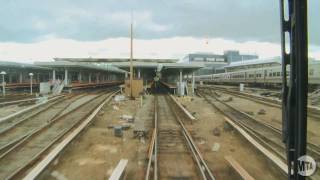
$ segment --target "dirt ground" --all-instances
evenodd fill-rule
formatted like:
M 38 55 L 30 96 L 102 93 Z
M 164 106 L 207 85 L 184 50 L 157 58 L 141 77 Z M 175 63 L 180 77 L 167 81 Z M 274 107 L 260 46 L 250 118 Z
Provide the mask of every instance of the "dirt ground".
M 144 100 L 144 105 L 140 108 L 140 99 L 133 101 L 126 100 L 119 102 L 112 100 L 109 104 L 105 105 L 92 124 L 88 127 L 86 131 L 81 134 L 65 151 L 53 166 L 43 175 L 43 179 L 75 179 L 79 180 L 84 179 L 104 179 L 108 178 L 121 159 L 129 159 L 127 170 L 127 179 L 144 179 L 148 143 L 149 139 L 141 140 L 137 138 L 133 138 L 133 130 L 136 123 L 132 123 L 130 129 L 123 132 L 123 137 L 115 137 L 113 128 L 108 128 L 108 126 L 121 124 L 125 121 L 120 120 L 121 115 L 134 115 L 139 114 L 139 126 L 143 126 L 147 129 L 151 127 L 153 118 L 153 106 L 147 105 L 153 100 L 152 96 L 147 96 Z M 145 113 L 138 113 L 143 110 Z M 144 114 L 143 118 L 140 114 Z
M 193 113 L 197 120 L 192 125 L 188 125 L 188 129 L 192 129 L 192 134 L 197 143 L 199 148 L 207 162 L 213 173 L 218 179 L 239 179 L 227 162 L 224 157 L 227 156 L 231 156 L 252 176 L 257 179 L 286 179 L 275 166 L 238 133 L 227 125 L 222 115 L 201 98 L 195 97 L 191 101 L 191 98 L 184 98 L 182 97 L 177 99 L 192 113 Z M 218 129 L 219 135 L 215 136 L 213 133 L 214 128 Z
M 115 137 L 113 129 L 109 129 L 108 126 L 123 123 L 119 120 L 121 115 L 139 115 L 140 123 L 148 129 L 152 128 L 153 112 L 153 106 L 150 105 L 153 100 L 151 96 L 147 96 L 141 109 L 140 104 L 140 100 L 130 101 L 126 100 L 119 103 L 114 100 L 105 106 L 95 119 L 92 125 L 74 141 L 48 170 L 43 174 L 42 179 L 57 179 L 61 180 L 68 179 L 104 179 L 108 178 L 116 166 L 120 159 L 128 159 L 127 179 L 144 179 L 147 151 L 149 139 L 142 141 L 133 138 L 133 127 L 125 131 L 122 138 Z M 238 133 L 227 125 L 222 115 L 206 102 L 202 98 L 194 97 L 192 101 L 190 98 L 177 98 L 197 119 L 192 125 L 187 125 L 187 128 L 191 130 L 192 135 L 213 173 L 217 179 L 239 179 L 227 162 L 224 157 L 228 155 L 233 157 L 245 169 L 256 179 L 283 179 L 285 178 L 275 166 Z M 213 135 L 213 129 L 218 128 L 219 134 L 218 136 Z

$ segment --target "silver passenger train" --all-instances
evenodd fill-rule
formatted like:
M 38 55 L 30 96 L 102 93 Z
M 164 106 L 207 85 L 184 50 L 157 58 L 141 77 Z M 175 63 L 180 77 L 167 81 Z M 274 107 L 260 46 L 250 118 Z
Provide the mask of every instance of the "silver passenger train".
M 281 66 L 274 66 L 272 67 L 254 68 L 243 70 L 215 74 L 203 75 L 195 76 L 196 82 L 210 83 L 221 84 L 237 84 L 241 83 L 250 84 L 258 84 L 266 86 L 276 86 L 281 85 L 282 81 L 282 71 Z M 309 78 L 309 85 L 316 86 L 320 87 L 320 60 L 319 62 L 309 64 L 308 72 Z M 289 77 L 290 73 L 288 70 L 287 74 L 287 78 Z

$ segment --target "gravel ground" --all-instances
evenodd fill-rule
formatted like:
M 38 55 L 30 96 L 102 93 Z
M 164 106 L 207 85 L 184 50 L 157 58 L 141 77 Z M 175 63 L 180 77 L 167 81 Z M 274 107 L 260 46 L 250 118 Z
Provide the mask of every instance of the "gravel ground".
M 192 125 L 188 125 L 187 127 L 192 130 L 192 134 L 197 143 L 199 148 L 207 162 L 213 173 L 218 179 L 239 179 L 230 167 L 224 157 L 230 155 L 239 163 L 256 179 L 285 179 L 280 173 L 264 156 L 264 155 L 257 150 L 246 140 L 234 130 L 227 128 L 225 128 L 226 124 L 223 116 L 210 105 L 201 98 L 195 97 L 193 99 L 180 97 L 178 99 L 190 112 L 194 114 L 197 119 Z M 216 137 L 213 133 L 214 129 L 220 133 Z
M 146 108 L 144 117 L 141 116 L 142 113 L 138 113 L 141 109 L 139 99 L 132 101 L 126 100 L 119 103 L 114 101 L 114 100 L 104 107 L 87 130 L 68 147 L 63 155 L 61 155 L 57 163 L 50 168 L 44 175 L 44 179 L 75 179 L 79 180 L 84 179 L 105 179 L 109 177 L 116 166 L 120 159 L 128 159 L 127 175 L 128 179 L 143 179 L 144 177 L 148 144 L 148 138 L 145 142 L 133 137 L 133 126 L 129 130 L 123 131 L 123 138 L 115 137 L 113 129 L 109 129 L 108 126 L 113 125 L 120 125 L 125 122 L 120 120 L 120 115 L 132 115 L 139 114 L 139 119 L 145 121 L 144 124 L 146 128 L 150 127 L 153 119 L 153 106 L 147 105 L 151 103 L 147 101 L 153 101 L 152 96 L 146 96 L 142 109 Z
M 245 87 L 243 92 L 246 93 L 253 94 L 251 95 L 263 96 L 267 98 L 275 100 L 280 100 L 281 102 L 281 99 L 279 99 L 281 92 L 281 90 L 271 89 L 257 88 L 249 87 Z M 312 106 L 318 107 L 320 104 L 320 97 L 319 95 L 314 97 L 310 97 L 311 93 L 307 94 L 309 95 L 308 104 Z M 234 86 L 236 85 L 231 86 L 221 85 L 203 85 L 203 87 L 209 86 L 213 86 L 230 89 L 233 90 L 239 91 L 239 86 Z M 270 93 L 270 96 L 266 96 L 262 95 L 264 93 Z
M 227 103 L 238 109 L 251 115 L 259 120 L 266 122 L 276 127 L 281 129 L 282 125 L 282 110 L 278 108 L 272 107 L 271 107 L 258 103 L 242 98 L 219 92 L 219 94 L 222 96 L 218 99 L 225 100 L 226 100 L 232 97 L 232 101 L 228 102 Z M 308 141 L 318 145 L 320 145 L 320 135 L 319 131 L 320 125 L 320 121 L 310 117 L 308 117 Z M 265 111 L 265 114 L 259 114 L 259 111 Z
M 148 143 L 150 139 L 146 139 L 145 142 L 133 138 L 133 127 L 125 131 L 122 138 L 115 137 L 113 129 L 109 129 L 108 126 L 124 123 L 118 119 L 122 115 L 138 115 L 145 127 L 149 129 L 152 125 L 153 115 L 153 106 L 151 106 L 152 96 L 147 96 L 143 110 L 139 107 L 140 100 L 130 101 L 126 100 L 119 103 L 114 101 L 105 106 L 88 129 L 79 136 L 65 151 L 56 162 L 55 165 L 51 166 L 43 175 L 44 179 L 104 179 L 108 178 L 121 158 L 129 159 L 127 171 L 127 179 L 144 179 Z M 251 175 L 257 179 L 284 179 L 279 170 L 246 140 L 234 130 L 225 127 L 225 121 L 223 116 L 201 98 L 194 97 L 192 101 L 190 98 L 177 98 L 181 103 L 194 114 L 197 120 L 191 124 L 186 125 L 189 130 L 212 171 L 215 176 L 219 179 L 239 179 L 230 167 L 224 157 L 230 155 L 248 171 Z M 218 129 L 219 135 L 213 135 L 213 129 Z

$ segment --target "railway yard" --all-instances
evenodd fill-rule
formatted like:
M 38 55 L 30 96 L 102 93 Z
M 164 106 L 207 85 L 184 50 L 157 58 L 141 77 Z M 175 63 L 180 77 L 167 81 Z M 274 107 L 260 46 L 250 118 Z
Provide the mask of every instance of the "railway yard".
M 250 81 L 242 82 L 231 78 L 240 78 L 240 75 L 224 76 L 228 82 L 223 83 L 221 78 L 218 83 L 213 81 L 213 75 L 196 76 L 194 72 L 204 67 L 194 64 L 178 63 L 173 59 L 143 59 L 135 60 L 131 78 L 128 77 L 130 66 L 127 59 L 69 59 L 65 58 L 53 61 L 30 64 L 3 62 L 1 67 L 9 74 L 3 72 L 0 105 L 0 179 L 50 179 L 54 180 L 81 179 L 144 179 L 148 180 L 169 179 L 287 179 L 288 172 L 286 146 L 283 142 L 282 131 L 282 119 L 281 90 L 270 86 L 266 89 L 256 86 L 259 75 L 255 74 L 256 82 Z M 319 127 L 320 111 L 319 106 L 320 102 L 319 89 L 309 93 L 308 106 L 307 154 L 319 162 L 320 158 L 320 140 Z M 96 65 L 91 61 L 113 62 L 113 66 Z M 309 179 L 320 179 L 318 170 Z M 33 72 L 37 76 L 35 80 L 26 72 Z M 85 64 L 79 61 L 91 62 Z
M 118 86 L 78 91 L 42 98 L 27 95 L 23 96 L 9 96 L 1 100 L 0 135 L 0 179 L 105 179 L 111 177 L 124 176 L 129 179 L 286 179 L 287 172 L 285 146 L 282 141 L 281 132 L 281 104 L 278 90 L 254 88 L 248 88 L 240 92 L 238 87 L 232 86 L 210 85 L 198 85 L 194 96 L 173 96 L 163 89 L 131 100 L 123 95 Z M 307 152 L 319 163 L 320 157 L 319 111 L 316 104 L 308 106 L 308 143 Z M 310 179 L 319 179 L 320 175 L 318 170 Z
M 266 1 L 240 1 L 232 2 L 216 1 L 152 1 L 135 1 L 76 1 L 52 1 L 48 2 L 26 1 L 3 1 L 0 29 L 0 180 L 197 180 L 320 180 L 320 54 L 318 12 L 320 1 L 282 0 L 278 2 Z

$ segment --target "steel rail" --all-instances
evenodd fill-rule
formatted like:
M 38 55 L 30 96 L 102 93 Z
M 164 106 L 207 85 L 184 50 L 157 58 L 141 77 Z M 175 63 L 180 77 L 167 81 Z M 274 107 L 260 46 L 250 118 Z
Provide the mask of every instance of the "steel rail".
M 252 121 L 259 124 L 260 125 L 270 129 L 271 130 L 278 135 L 279 138 L 281 138 L 282 133 L 281 129 L 280 129 L 262 121 L 255 118 L 246 113 L 241 111 L 230 105 L 220 100 L 214 96 L 210 94 L 207 94 L 212 97 L 216 100 L 223 104 L 234 111 L 240 114 L 241 114 Z M 308 142 L 308 151 L 317 156 L 318 157 L 320 157 L 320 147 L 317 145 L 311 142 Z M 262 133 L 258 132 L 256 132 L 260 134 Z M 238 123 L 242 123 L 244 122 L 240 122 Z M 253 131 L 257 131 L 255 130 L 253 129 Z M 224 112 L 221 113 L 225 114 Z
M 271 147 L 273 146 L 267 143 L 269 142 L 264 141 L 265 138 L 261 137 L 261 133 L 257 134 L 256 135 L 256 131 L 251 130 L 254 128 L 247 127 L 249 126 L 244 123 L 240 123 L 240 120 L 236 119 L 229 114 L 224 111 L 221 107 L 218 107 L 218 105 L 214 103 L 207 97 L 209 95 L 205 95 L 203 94 L 204 99 L 216 109 L 222 114 L 236 124 L 242 129 L 250 135 L 251 135 L 251 137 L 255 139 L 266 147 L 277 155 L 277 157 L 279 157 L 284 161 L 283 157 L 284 157 L 283 153 L 285 153 L 285 149 L 281 148 L 283 152 L 277 152 L 275 148 Z M 282 171 L 282 172 L 287 173 L 286 170 L 286 168 L 284 168 L 279 164 L 273 161 Z M 219 101 L 219 100 L 215 100 L 220 103 L 222 104 L 224 103 Z
M 157 108 L 157 96 L 155 96 L 154 99 L 154 127 L 151 140 L 150 142 L 150 146 L 148 158 L 148 163 L 146 173 L 145 180 L 150 180 L 151 170 L 152 172 L 151 167 L 153 163 L 153 180 L 157 180 L 158 179 L 157 164 L 157 133 L 158 129 L 157 124 L 158 115 Z
M 45 104 L 45 106 L 44 108 L 36 109 L 38 110 L 34 112 L 30 114 L 29 114 L 21 119 L 20 117 L 16 117 L 10 120 L 10 122 L 2 122 L 2 124 L 0 126 L 6 126 L 0 129 L 0 135 L 1 135 L 9 130 L 13 128 L 17 125 L 21 123 L 31 119 L 32 118 L 33 118 L 41 113 L 45 112 L 46 111 L 54 105 L 58 104 L 67 99 L 74 97 L 75 96 L 65 96 L 61 99 L 57 99 L 56 101 L 50 102 L 48 103 L 50 104 Z M 6 124 L 8 125 L 5 125 Z
M 103 102 L 98 105 L 90 114 L 85 117 L 83 121 L 80 122 L 80 125 L 76 126 L 69 130 L 73 130 L 69 135 L 58 144 L 56 145 L 54 149 L 47 154 L 42 160 L 35 165 L 34 164 L 34 168 L 30 170 L 31 171 L 22 178 L 27 180 L 31 179 L 35 179 L 41 175 L 41 174 L 63 151 L 84 129 L 89 126 L 92 122 L 94 118 L 100 111 L 104 105 L 110 101 L 113 96 L 119 92 L 119 90 L 112 92 L 105 98 Z M 22 172 L 17 172 L 16 176 Z
M 154 106 L 155 110 L 155 122 L 154 127 L 155 125 L 155 132 L 154 149 L 154 180 L 157 180 L 158 178 L 158 110 L 157 112 L 158 106 L 157 107 L 158 102 L 158 98 L 156 95 L 154 102 L 155 100 L 155 108 Z
M 0 103 L 0 107 L 2 107 L 8 105 L 18 104 L 22 102 L 34 102 L 40 99 L 41 98 L 28 98 L 30 99 L 25 99 L 13 101 L 2 102 Z
M 183 122 L 174 107 L 179 108 L 180 112 L 184 114 L 189 117 L 185 110 L 180 107 L 182 106 L 179 106 L 178 102 L 173 99 L 175 97 L 170 96 L 171 99 L 175 104 L 176 105 L 172 108 L 171 109 L 179 125 L 181 126 L 183 134 L 191 151 L 200 171 L 202 175 L 202 178 L 206 180 L 206 179 L 210 179 L 214 180 L 215 178 L 211 172 L 211 171 L 205 161 L 196 145 L 192 137 L 186 128 Z
M 274 126 L 264 122 L 260 120 L 258 120 L 246 113 L 239 110 L 228 104 L 209 94 L 209 96 L 213 97 L 216 100 L 228 107 L 234 111 L 235 111 L 245 116 L 249 119 L 256 122 L 257 123 L 268 128 L 274 132 L 274 133 L 278 134 L 279 138 L 281 138 L 282 134 L 282 132 L 280 128 L 274 127 Z M 307 147 L 308 151 L 309 152 L 319 159 L 320 157 L 320 147 L 317 145 L 311 142 L 309 142 L 307 143 L 308 149 Z M 253 131 L 255 131 L 254 128 Z M 223 113 L 225 114 L 224 111 Z M 243 122 L 238 122 L 241 123 Z M 259 133 L 261 132 L 256 132 Z
M 14 152 L 21 148 L 23 148 L 25 143 L 31 142 L 32 137 L 40 137 L 41 132 L 44 131 L 49 130 L 50 127 L 54 125 L 54 123 L 59 122 L 68 115 L 70 115 L 72 111 L 73 112 L 81 108 L 85 105 L 85 103 L 70 111 L 60 116 L 52 121 L 51 121 L 37 129 L 36 129 L 31 132 L 21 141 L 16 144 L 11 148 L 3 154 L 0 156 L 0 160 L 2 160 L 10 154 L 13 155 Z M 54 138 L 51 142 L 42 148 L 41 147 L 40 153 L 38 150 L 38 154 L 35 155 L 28 160 L 29 161 L 22 166 L 21 166 L 12 173 L 5 178 L 10 179 L 17 176 L 16 175 L 16 174 L 20 174 L 22 171 L 26 169 L 37 160 L 37 159 L 41 157 L 39 156 L 48 150 L 54 144 L 60 139 L 70 130 L 73 128 L 83 120 L 83 118 L 79 119 L 81 120 L 73 120 L 76 122 L 70 123 L 71 127 L 65 129 L 60 132 L 58 132 L 51 138 Z M 91 99 L 89 103 L 94 103 L 97 99 L 106 94 L 101 94 Z
M 272 131 L 279 138 L 278 142 L 282 142 L 281 139 L 281 130 L 261 121 L 257 120 L 251 116 L 246 113 L 243 112 L 220 100 L 211 94 L 207 94 L 202 92 L 203 93 L 202 95 L 209 104 L 213 105 L 216 109 L 241 127 L 243 129 L 258 140 L 261 143 L 267 147 L 279 157 L 283 160 L 285 161 L 286 159 L 286 150 L 284 144 L 280 144 L 273 141 L 273 140 L 268 139 L 271 138 L 264 135 L 253 127 L 251 127 L 246 123 L 242 121 L 236 119 L 228 114 L 215 104 L 210 101 L 206 96 L 208 96 L 208 95 L 213 98 L 218 102 L 224 105 L 233 111 L 260 125 Z M 308 151 L 309 153 L 314 155 L 314 157 L 320 158 L 320 154 L 319 147 L 316 145 L 310 143 L 310 145 L 308 142 Z M 279 148 L 280 150 L 282 152 L 279 152 Z
M 272 107 L 276 107 L 277 108 L 282 109 L 281 102 L 282 101 L 279 101 L 267 98 L 261 96 L 253 95 L 236 91 L 221 87 L 216 87 L 213 86 L 209 87 L 201 87 L 204 89 L 216 89 L 225 93 L 250 100 L 258 103 Z M 308 106 L 308 113 L 307 115 L 315 120 L 319 120 L 320 118 L 320 109 L 317 109 L 311 106 Z
M 9 94 L 11 95 L 6 95 L 6 97 L 0 97 L 0 104 L 2 103 L 6 103 L 14 101 L 23 100 L 27 98 L 32 99 L 35 97 L 33 96 L 32 96 L 29 94 Z
M 41 109 L 22 119 L 16 122 L 12 120 L 9 122 L 12 122 L 12 124 L 9 123 L 9 124 L 10 125 L 3 129 L 1 129 L 0 134 L 3 139 L 4 135 L 4 134 L 8 134 L 9 132 L 14 130 L 14 128 L 20 128 L 17 126 L 28 121 L 31 121 L 31 119 L 43 112 L 48 110 L 52 106 L 62 102 L 62 101 L 66 99 L 66 98 L 53 102 L 52 104 L 48 104 L 48 106 L 43 109 Z M 38 128 L 42 126 L 42 125 L 39 124 L 39 126 L 33 127 L 26 126 L 25 129 L 27 132 L 19 136 L 8 142 L 0 147 L 0 157 L 1 157 L 3 153 L 7 152 L 8 150 L 19 142 L 25 139 L 29 134 L 33 132 L 33 130 Z M 60 111 L 56 112 L 54 116 L 50 119 L 45 122 L 46 123 L 50 122 L 59 117 L 61 112 L 65 110 L 63 107 Z M 65 107 L 69 107 L 68 106 L 82 97 L 86 95 L 84 94 L 82 95 L 80 95 L 73 100 L 69 102 L 65 106 Z M 75 96 L 69 96 L 71 97 L 66 97 L 69 99 Z M 27 130 L 30 129 L 29 131 Z
M 71 111 L 70 111 L 62 116 L 56 117 L 54 117 L 47 123 L 43 125 L 38 127 L 39 128 L 34 129 L 23 135 L 14 140 L 14 142 L 18 142 L 16 143 L 6 151 L 0 155 L 0 160 L 4 158 L 7 154 L 12 153 L 12 151 L 16 150 L 16 148 L 18 148 L 28 141 L 31 138 L 35 135 L 36 135 L 47 128 L 49 128 L 51 125 L 59 120 L 60 120 L 67 115 L 72 113 L 79 108 L 85 105 L 83 104 L 82 104 L 75 109 Z M 102 94 L 92 99 L 93 100 L 104 94 Z
M 12 101 L 2 102 L 0 103 L 0 107 L 2 107 L 6 105 L 10 105 L 17 104 L 24 102 L 34 102 L 41 99 L 42 98 L 30 98 L 28 99 L 24 99 Z
M 45 105 L 50 102 L 53 101 L 54 101 L 62 97 L 64 97 L 64 95 L 60 96 L 57 96 L 50 99 L 44 102 L 42 102 L 38 104 L 36 104 L 21 110 L 21 111 L 16 112 L 5 117 L 0 118 L 0 124 L 3 123 L 4 123 L 12 119 L 13 118 L 15 118 L 24 114 L 25 113 L 27 113 L 43 105 Z

